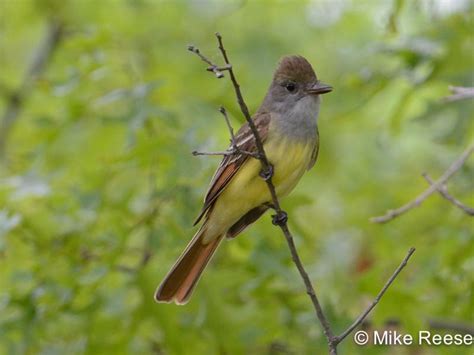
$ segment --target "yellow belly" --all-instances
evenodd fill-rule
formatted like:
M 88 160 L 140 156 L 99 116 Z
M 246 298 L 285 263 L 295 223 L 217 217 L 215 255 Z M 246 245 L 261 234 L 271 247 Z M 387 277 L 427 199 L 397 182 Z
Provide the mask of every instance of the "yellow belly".
M 266 183 L 259 175 L 261 168 L 261 162 L 250 157 L 239 170 L 218 198 L 212 211 L 208 225 L 209 236 L 225 233 L 228 229 L 248 211 L 272 200 Z M 308 167 L 314 146 L 313 142 L 297 143 L 293 140 L 269 137 L 263 146 L 268 158 L 274 169 L 273 183 L 280 198 L 291 192 L 298 182 Z

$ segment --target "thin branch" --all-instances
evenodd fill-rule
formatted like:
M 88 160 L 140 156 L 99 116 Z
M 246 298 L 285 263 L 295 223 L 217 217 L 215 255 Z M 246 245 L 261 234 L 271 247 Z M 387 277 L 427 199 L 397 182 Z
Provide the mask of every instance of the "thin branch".
M 227 65 L 219 67 L 220 66 L 214 66 L 212 65 L 205 69 L 208 71 L 213 72 L 216 70 L 219 71 L 225 71 L 230 69 L 230 66 Z
M 457 207 L 462 210 L 467 214 L 471 216 L 474 216 L 474 208 L 465 205 L 461 202 L 449 194 L 447 187 L 443 184 L 437 189 L 441 196 L 442 196 L 447 200 Z M 433 186 L 434 182 L 429 176 L 427 173 L 423 173 L 422 175 L 429 184 Z
M 199 49 L 192 45 L 188 45 L 187 49 L 200 57 L 202 61 L 206 62 L 209 66 L 206 70 L 213 72 L 216 76 L 219 79 L 224 77 L 224 75 L 222 71 L 231 69 L 228 66 L 224 67 L 220 67 L 215 64 L 210 60 L 208 58 L 201 54 Z
M 415 252 L 415 248 L 410 248 L 405 258 L 404 259 L 385 284 L 384 286 L 373 301 L 352 324 L 352 325 L 347 328 L 340 336 L 335 337 L 334 341 L 336 345 L 342 341 L 356 328 L 361 324 L 372 310 L 379 302 L 387 290 L 391 285 L 406 265 L 411 256 Z
M 387 211 L 385 215 L 380 216 L 371 218 L 370 221 L 374 223 L 385 223 L 393 219 L 418 206 L 432 194 L 436 191 L 448 181 L 464 164 L 474 150 L 474 144 L 471 144 L 461 155 L 457 160 L 453 162 L 449 168 L 443 173 L 443 175 L 426 190 L 413 200 L 402 206 L 396 209 Z
M 461 100 L 474 98 L 474 87 L 467 87 L 449 86 L 449 89 L 452 93 L 452 95 L 443 98 L 442 101 L 445 102 L 452 102 Z
M 231 148 L 227 149 L 226 151 L 210 152 L 193 151 L 192 154 L 195 156 L 221 156 L 242 155 L 246 155 L 254 158 L 259 160 L 259 154 L 255 152 L 252 152 L 240 149 L 236 143 L 234 132 L 233 128 L 228 117 L 227 112 L 223 106 L 219 107 L 219 111 L 223 116 L 225 120 L 231 139 Z M 201 56 L 205 58 L 202 54 Z
M 226 124 L 228 128 L 231 139 L 231 145 L 235 151 L 239 150 L 236 143 L 234 132 L 233 128 L 228 117 L 227 112 L 223 106 L 222 105 L 219 109 L 225 120 Z
M 247 155 L 256 159 L 258 159 L 259 158 L 258 153 L 246 151 L 240 149 L 234 150 L 234 148 L 224 151 L 210 152 L 196 151 L 192 151 L 192 155 L 197 156 L 220 156 L 243 155 Z
M 11 93 L 7 102 L 5 111 L 0 122 L 0 158 L 4 157 L 6 146 L 6 142 L 9 134 L 23 107 L 23 105 L 33 85 L 37 78 L 44 70 L 54 51 L 62 38 L 63 30 L 62 24 L 55 20 L 51 20 L 48 25 L 45 36 L 43 41 L 34 54 L 32 61 L 24 76 L 22 83 L 17 90 Z
M 194 150 L 192 153 L 193 156 L 225 156 L 234 155 L 235 153 L 235 152 L 231 150 L 212 152 L 206 152 Z

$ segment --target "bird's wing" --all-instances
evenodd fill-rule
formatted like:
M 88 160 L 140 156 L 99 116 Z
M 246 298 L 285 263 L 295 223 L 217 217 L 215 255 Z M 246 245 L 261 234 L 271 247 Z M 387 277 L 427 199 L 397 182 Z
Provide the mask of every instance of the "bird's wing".
M 195 225 L 200 221 L 207 211 L 211 208 L 218 196 L 219 196 L 236 173 L 248 158 L 248 154 L 238 154 L 234 155 L 229 155 L 224 157 L 219 166 L 212 179 L 208 190 L 204 200 L 204 205 L 194 224 Z M 235 142 L 238 148 L 247 152 L 257 152 L 255 138 L 251 129 L 247 122 L 239 130 L 235 136 Z M 270 113 L 259 113 L 252 118 L 263 143 L 267 137 L 271 118 Z

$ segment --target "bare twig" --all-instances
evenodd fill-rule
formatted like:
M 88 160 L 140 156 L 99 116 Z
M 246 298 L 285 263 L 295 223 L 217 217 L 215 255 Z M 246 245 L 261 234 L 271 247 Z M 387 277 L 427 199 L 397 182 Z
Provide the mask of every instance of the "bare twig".
M 223 71 L 232 69 L 228 66 L 220 67 L 215 64 L 210 60 L 208 58 L 201 54 L 199 49 L 192 45 L 188 45 L 187 49 L 200 57 L 202 61 L 206 62 L 209 66 L 206 70 L 213 72 L 216 76 L 218 78 L 223 78 L 224 76 Z
M 449 89 L 452 93 L 452 95 L 443 98 L 442 101 L 445 102 L 452 102 L 467 99 L 474 98 L 474 87 L 467 87 L 449 86 Z
M 437 189 L 441 196 L 442 196 L 447 200 L 457 207 L 462 210 L 469 215 L 474 216 L 474 208 L 465 205 L 461 202 L 449 194 L 447 187 L 443 184 Z M 429 184 L 433 186 L 434 182 L 429 176 L 427 173 L 423 173 L 422 175 Z
M 44 70 L 48 61 L 57 47 L 62 37 L 63 31 L 62 24 L 55 20 L 51 20 L 48 25 L 44 39 L 33 56 L 32 62 L 25 74 L 22 82 L 18 89 L 11 93 L 6 105 L 6 108 L 0 122 L 0 158 L 4 157 L 7 139 L 10 132 L 23 107 L 23 104 L 27 97 L 33 85 L 37 78 Z
M 236 153 L 232 150 L 221 151 L 213 152 L 206 152 L 194 150 L 193 152 L 192 150 L 192 155 L 197 156 L 224 156 L 233 155 Z
M 241 154 L 242 155 L 246 155 L 254 158 L 259 160 L 259 154 L 255 152 L 250 152 L 239 148 L 236 143 L 234 132 L 233 128 L 228 117 L 227 112 L 223 106 L 218 109 L 223 116 L 227 125 L 231 139 L 231 148 L 227 149 L 226 151 L 210 152 L 193 151 L 192 154 L 195 156 L 224 156 L 237 155 Z
M 420 205 L 427 198 L 436 191 L 442 186 L 462 167 L 465 162 L 469 157 L 474 150 L 474 144 L 471 144 L 461 155 L 457 160 L 453 162 L 449 168 L 445 171 L 441 177 L 415 199 L 400 207 L 396 209 L 387 211 L 385 215 L 380 216 L 371 218 L 370 221 L 376 223 L 385 223 Z
M 247 155 L 256 159 L 258 159 L 258 153 L 252 152 L 247 151 L 239 149 L 236 150 L 233 148 L 230 149 L 225 151 L 209 152 L 196 151 L 192 151 L 192 155 L 197 156 L 226 156 L 242 154 L 243 155 Z
M 351 325 L 339 336 L 335 337 L 334 341 L 336 345 L 342 341 L 356 328 L 362 323 L 375 306 L 376 306 L 387 290 L 397 277 L 402 270 L 407 264 L 408 261 L 412 255 L 415 251 L 415 248 L 410 248 L 405 258 L 404 259 L 385 284 L 374 300 L 372 302 Z
M 233 128 L 228 117 L 227 112 L 223 106 L 222 105 L 219 109 L 225 120 L 226 124 L 228 128 L 231 139 L 231 145 L 235 151 L 239 150 L 236 143 L 234 132 Z

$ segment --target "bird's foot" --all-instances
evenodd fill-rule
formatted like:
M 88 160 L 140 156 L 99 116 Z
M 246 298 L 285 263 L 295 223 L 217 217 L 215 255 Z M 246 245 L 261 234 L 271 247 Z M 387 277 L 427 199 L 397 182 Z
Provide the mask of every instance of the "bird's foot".
M 281 210 L 276 213 L 277 214 L 272 215 L 272 222 L 274 225 L 281 226 L 286 224 L 288 220 L 288 214 L 284 211 Z
M 261 170 L 259 175 L 266 181 L 270 180 L 272 178 L 274 171 L 273 165 L 269 164 L 268 168 L 264 169 Z

